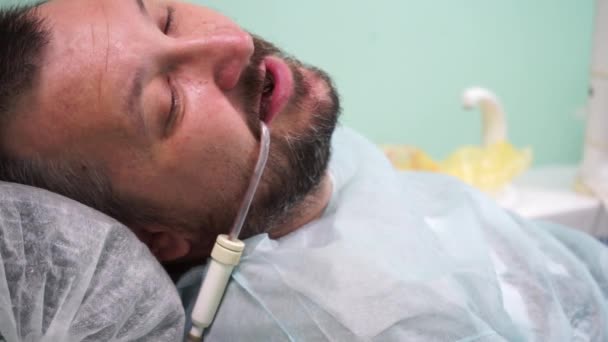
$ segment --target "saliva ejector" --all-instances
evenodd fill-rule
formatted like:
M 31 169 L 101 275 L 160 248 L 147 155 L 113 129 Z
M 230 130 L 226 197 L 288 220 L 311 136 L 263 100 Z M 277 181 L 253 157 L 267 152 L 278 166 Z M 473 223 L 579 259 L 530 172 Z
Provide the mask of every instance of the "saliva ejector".
M 238 265 L 245 246 L 238 238 L 265 167 L 268 156 L 270 141 L 269 128 L 261 121 L 261 134 L 259 156 L 252 177 L 232 227 L 228 235 L 219 235 L 212 250 L 209 265 L 192 312 L 192 327 L 189 334 L 189 340 L 200 341 L 205 329 L 211 325 L 224 293 L 234 267 Z

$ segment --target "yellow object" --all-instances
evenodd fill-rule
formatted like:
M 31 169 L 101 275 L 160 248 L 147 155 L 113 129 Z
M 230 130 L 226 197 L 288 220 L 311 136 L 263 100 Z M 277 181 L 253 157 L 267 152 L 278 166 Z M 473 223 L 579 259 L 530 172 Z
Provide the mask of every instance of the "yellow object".
M 532 153 L 530 149 L 518 150 L 508 142 L 501 142 L 483 147 L 463 147 L 458 150 L 442 163 L 442 171 L 459 178 L 473 186 L 487 192 L 494 193 L 499 191 L 514 178 L 520 174 L 529 167 L 532 157 Z
M 384 145 L 383 150 L 396 168 L 402 170 L 413 170 L 445 173 L 456 177 L 473 186 L 490 193 L 495 193 L 499 191 L 514 178 L 528 168 L 532 159 L 532 153 L 530 149 L 518 150 L 508 142 L 500 142 L 487 146 L 478 147 L 470 146 L 460 148 L 443 161 L 435 161 L 422 150 L 408 146 Z
M 440 172 L 440 165 L 431 159 L 426 153 L 419 149 L 407 146 L 389 145 L 384 145 L 382 148 L 394 167 L 400 170 L 418 170 L 433 171 Z

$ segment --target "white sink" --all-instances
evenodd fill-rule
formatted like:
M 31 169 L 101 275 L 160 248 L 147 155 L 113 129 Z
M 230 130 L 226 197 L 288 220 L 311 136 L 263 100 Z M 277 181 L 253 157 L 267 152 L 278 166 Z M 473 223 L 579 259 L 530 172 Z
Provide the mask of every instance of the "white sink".
M 503 204 L 506 208 L 528 218 L 541 219 L 563 224 L 586 232 L 592 235 L 603 238 L 608 237 L 608 213 L 599 200 L 595 198 L 577 193 L 573 190 L 577 172 L 577 166 L 551 166 L 531 169 L 516 180 L 513 185 L 508 204 Z

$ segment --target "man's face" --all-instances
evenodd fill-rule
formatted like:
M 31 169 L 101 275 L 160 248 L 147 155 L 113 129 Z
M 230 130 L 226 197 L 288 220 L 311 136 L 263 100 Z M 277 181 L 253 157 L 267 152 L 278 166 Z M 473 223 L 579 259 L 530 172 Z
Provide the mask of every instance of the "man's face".
M 267 122 L 271 130 L 271 149 L 269 162 L 253 206 L 248 229 L 250 235 L 279 222 L 308 193 L 314 190 L 325 171 L 329 150 L 329 140 L 334 127 L 338 110 L 337 98 L 328 78 L 321 72 L 284 57 L 270 44 L 252 37 L 227 18 L 206 8 L 175 1 L 151 0 L 54 0 L 42 6 L 39 12 L 52 31 L 51 42 L 45 57 L 36 101 L 13 124 L 15 135 L 9 147 L 19 155 L 94 161 L 105 169 L 114 187 L 123 195 L 148 201 L 168 215 L 188 223 L 200 233 L 192 235 L 193 248 L 208 246 L 218 233 L 229 229 L 257 160 L 259 145 L 259 119 Z

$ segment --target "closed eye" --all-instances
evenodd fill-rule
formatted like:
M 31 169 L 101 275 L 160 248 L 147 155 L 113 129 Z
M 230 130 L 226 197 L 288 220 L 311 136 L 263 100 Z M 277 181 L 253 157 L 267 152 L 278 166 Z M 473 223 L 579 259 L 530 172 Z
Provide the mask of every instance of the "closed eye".
M 174 15 L 175 9 L 172 7 L 168 7 L 167 9 L 167 13 L 165 23 L 165 25 L 163 29 L 164 34 L 169 34 L 171 29 L 173 25 Z
M 175 125 L 176 119 L 180 110 L 180 102 L 178 97 L 177 92 L 170 79 L 168 81 L 171 92 L 171 104 L 169 109 L 169 113 L 167 114 L 164 126 L 164 132 L 163 136 L 166 137 L 170 136 L 173 130 Z

